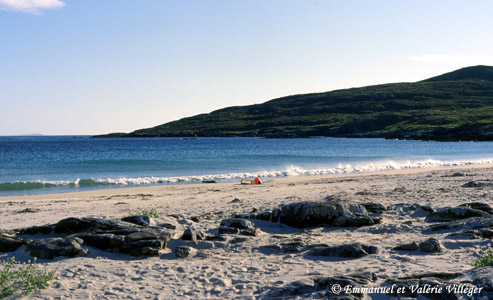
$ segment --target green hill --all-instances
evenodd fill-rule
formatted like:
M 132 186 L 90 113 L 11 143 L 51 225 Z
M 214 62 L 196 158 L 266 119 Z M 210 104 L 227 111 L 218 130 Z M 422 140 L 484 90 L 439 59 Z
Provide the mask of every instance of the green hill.
M 473 66 L 414 83 L 394 83 L 320 93 L 295 95 L 276 99 L 261 104 L 245 106 L 229 107 L 206 114 L 202 114 L 163 124 L 152 128 L 136 130 L 130 133 L 116 133 L 97 137 L 154 137 L 215 136 L 224 137 L 237 136 L 292 137 L 326 136 L 335 137 L 373 137 L 434 140 L 493 140 L 493 66 Z

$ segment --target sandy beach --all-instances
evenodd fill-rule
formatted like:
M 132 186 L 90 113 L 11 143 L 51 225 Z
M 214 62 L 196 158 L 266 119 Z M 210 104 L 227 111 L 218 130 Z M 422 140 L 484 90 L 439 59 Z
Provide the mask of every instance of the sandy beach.
M 291 177 L 267 181 L 261 185 L 241 185 L 237 182 L 227 183 L 172 185 L 111 189 L 71 193 L 0 197 L 0 230 L 12 230 L 33 226 L 53 224 L 68 217 L 93 217 L 112 220 L 118 220 L 142 210 L 155 209 L 160 215 L 159 219 L 176 225 L 172 237 L 156 257 L 139 257 L 106 251 L 82 244 L 89 251 L 86 257 L 59 257 L 52 260 L 38 259 L 57 274 L 50 288 L 38 291 L 27 297 L 34 299 L 264 299 L 275 298 L 270 291 L 285 288 L 297 282 L 301 285 L 313 285 L 314 278 L 372 272 L 377 278 L 373 284 L 380 284 L 385 281 L 430 272 L 461 273 L 473 268 L 471 264 L 480 249 L 491 242 L 491 238 L 450 238 L 450 232 L 427 233 L 426 229 L 434 223 L 424 219 L 428 215 L 423 207 L 430 207 L 434 210 L 476 202 L 493 205 L 493 165 L 472 165 L 458 168 L 416 169 L 353 175 L 333 176 Z M 294 228 L 283 224 L 255 219 L 250 220 L 258 230 L 256 236 L 227 235 L 223 240 L 211 239 L 194 242 L 181 240 L 182 233 L 189 227 L 211 236 L 216 235 L 222 220 L 237 216 L 270 212 L 283 205 L 304 201 L 326 202 L 328 198 L 353 204 L 374 203 L 382 205 L 387 209 L 380 214 L 381 222 L 370 226 L 352 227 L 319 226 L 307 228 Z M 356 242 L 377 247 L 378 253 L 357 258 L 309 256 L 310 245 L 338 245 Z M 426 253 L 394 250 L 399 245 L 432 238 L 437 238 L 443 249 L 437 253 Z M 13 252 L 0 253 L 0 260 L 13 256 L 21 260 L 32 259 L 23 247 Z M 184 245 L 197 249 L 194 255 L 184 258 L 175 258 L 175 248 Z M 320 294 L 294 293 L 283 298 L 318 298 Z M 362 294 L 363 299 L 388 299 L 382 294 Z M 299 246 L 297 251 L 284 251 L 282 246 L 290 244 Z

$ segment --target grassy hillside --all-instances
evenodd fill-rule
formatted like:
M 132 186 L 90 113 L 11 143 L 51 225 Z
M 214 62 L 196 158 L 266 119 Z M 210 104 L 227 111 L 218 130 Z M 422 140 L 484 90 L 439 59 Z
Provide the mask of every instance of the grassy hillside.
M 262 104 L 237 107 L 230 107 L 164 124 L 152 128 L 137 130 L 127 134 L 116 133 L 104 136 L 141 137 L 178 136 L 244 136 L 289 137 L 325 136 L 338 137 L 372 137 L 444 140 L 493 140 L 493 67 L 477 66 L 462 69 L 415 83 L 403 83 L 387 84 L 312 94 L 295 95 L 272 100 Z

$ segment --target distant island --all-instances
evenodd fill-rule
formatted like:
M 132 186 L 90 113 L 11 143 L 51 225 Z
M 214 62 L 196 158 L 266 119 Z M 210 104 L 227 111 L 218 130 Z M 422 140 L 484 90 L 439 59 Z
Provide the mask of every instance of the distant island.
M 450 141 L 493 141 L 493 66 L 472 66 L 414 83 L 395 83 L 331 91 L 322 93 L 302 94 L 279 98 L 255 105 L 229 107 L 208 113 L 185 118 L 150 128 L 137 130 L 129 133 L 114 133 L 95 136 L 99 138 L 110 137 L 243 137 L 294 138 L 319 136 L 331 137 L 407 139 Z

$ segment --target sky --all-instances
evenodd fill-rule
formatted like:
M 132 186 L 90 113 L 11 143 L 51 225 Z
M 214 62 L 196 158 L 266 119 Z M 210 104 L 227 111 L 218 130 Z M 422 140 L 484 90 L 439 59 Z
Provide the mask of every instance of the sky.
M 208 112 L 225 107 L 261 103 L 272 99 L 295 94 L 320 92 L 385 83 L 418 81 L 464 67 L 476 65 L 493 65 L 493 0 L 464 1 L 444 0 L 268 0 L 22 0 L 0 0 L 0 135 L 22 135 L 39 133 L 47 135 L 87 135 L 131 131 L 155 126 L 185 117 Z

